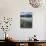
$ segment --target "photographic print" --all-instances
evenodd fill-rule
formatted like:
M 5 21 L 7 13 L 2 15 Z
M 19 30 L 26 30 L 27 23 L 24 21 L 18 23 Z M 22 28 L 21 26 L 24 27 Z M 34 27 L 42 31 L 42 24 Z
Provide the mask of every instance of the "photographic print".
M 32 28 L 32 12 L 21 12 L 20 15 L 20 27 L 23 28 Z

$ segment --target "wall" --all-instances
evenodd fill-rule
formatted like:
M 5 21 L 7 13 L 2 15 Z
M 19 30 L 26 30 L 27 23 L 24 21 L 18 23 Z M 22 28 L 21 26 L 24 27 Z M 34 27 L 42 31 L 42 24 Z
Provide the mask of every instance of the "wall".
M 45 38 L 45 35 L 46 33 L 45 32 L 46 28 L 45 30 L 46 25 L 45 27 L 45 20 L 46 22 L 45 18 L 46 12 L 45 14 L 46 11 L 46 9 L 43 3 L 43 7 L 37 8 L 35 8 L 31 7 L 28 0 L 0 0 L 0 18 L 1 20 L 4 16 L 8 17 L 12 17 L 13 18 L 12 22 L 13 20 L 12 25 L 10 31 L 7 32 L 9 33 L 18 40 L 26 40 L 30 38 L 28 37 L 32 37 L 35 33 L 37 35 L 37 39 L 42 40 L 46 39 Z M 33 27 L 29 29 L 21 29 L 20 26 L 20 12 L 23 11 L 28 11 L 32 12 L 33 16 Z M 0 35 L 2 35 L 2 33 L 5 34 L 1 31 L 0 30 Z M 0 39 L 4 39 L 4 37 L 0 36 Z M 44 34 L 44 33 L 45 33 L 45 34 Z

